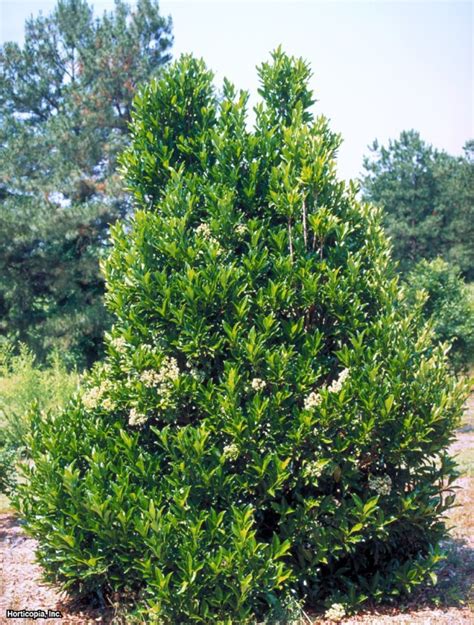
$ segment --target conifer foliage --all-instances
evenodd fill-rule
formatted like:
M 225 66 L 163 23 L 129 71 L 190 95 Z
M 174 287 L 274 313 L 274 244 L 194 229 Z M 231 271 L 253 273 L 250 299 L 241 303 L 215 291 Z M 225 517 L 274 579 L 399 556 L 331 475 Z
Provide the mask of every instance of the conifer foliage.
M 418 132 L 412 131 L 402 131 L 398 139 L 390 140 L 387 146 L 380 146 L 376 140 L 370 148 L 370 155 L 364 159 L 364 171 L 361 180 L 365 199 L 380 206 L 383 210 L 385 228 L 393 243 L 393 257 L 398 261 L 400 272 L 406 275 L 422 258 L 430 262 L 439 256 L 454 266 L 458 266 L 466 279 L 472 281 L 474 277 L 474 195 L 474 144 L 472 140 L 466 142 L 463 156 L 453 156 L 434 148 L 422 140 Z
M 219 96 L 213 86 L 213 75 L 202 62 L 186 55 L 143 90 L 135 102 L 131 145 L 123 159 L 123 170 L 138 207 L 130 223 L 114 227 L 112 252 L 105 265 L 108 307 L 115 318 L 104 363 L 96 367 L 82 392 L 61 415 L 33 416 L 30 446 L 33 462 L 18 501 L 28 529 L 39 541 L 39 558 L 50 578 L 77 592 L 134 592 L 147 607 L 150 623 L 243 623 L 275 618 L 295 600 L 341 613 L 369 598 L 380 601 L 422 583 L 441 557 L 437 545 L 445 531 L 441 515 L 452 503 L 453 464 L 445 452 L 460 413 L 463 390 L 449 377 L 442 348 L 434 348 L 416 310 L 407 310 L 391 270 L 390 252 L 375 209 L 356 200 L 356 188 L 337 181 L 334 164 L 339 141 L 324 117 L 313 118 L 308 65 L 277 50 L 259 69 L 262 101 L 256 108 L 254 129 L 247 128 L 247 95 L 226 82 Z
M 98 267 L 109 237 L 109 225 L 130 211 L 130 199 L 121 186 L 117 170 L 117 158 L 127 143 L 132 101 L 138 85 L 156 75 L 170 59 L 169 51 L 172 41 L 170 20 L 161 16 L 157 0 L 137 0 L 133 8 L 121 0 L 115 0 L 115 10 L 96 19 L 87 0 L 59 0 L 50 15 L 29 18 L 25 25 L 24 44 L 6 42 L 0 49 L 0 146 L 2 161 L 0 176 L 0 334 L 9 334 L 27 344 L 43 361 L 52 348 L 60 349 L 81 366 L 92 364 L 101 352 L 104 331 L 110 324 L 103 305 L 104 284 Z

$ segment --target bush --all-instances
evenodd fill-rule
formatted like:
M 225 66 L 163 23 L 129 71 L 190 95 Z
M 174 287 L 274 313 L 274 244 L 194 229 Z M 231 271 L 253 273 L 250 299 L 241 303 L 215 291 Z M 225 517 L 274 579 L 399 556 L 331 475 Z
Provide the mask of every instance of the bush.
M 15 483 L 16 469 L 15 465 L 16 463 L 16 451 L 5 438 L 4 430 L 0 429 L 0 494 L 9 494 L 12 490 Z
M 418 263 L 407 277 L 408 289 L 408 299 L 414 304 L 419 296 L 418 292 L 422 290 L 426 292 L 422 310 L 425 319 L 432 322 L 436 340 L 449 343 L 451 347 L 449 357 L 455 371 L 466 371 L 474 361 L 474 306 L 472 297 L 458 270 L 439 257 L 431 262 L 423 260 Z
M 0 345 L 0 421 L 6 446 L 16 449 L 21 449 L 24 445 L 29 426 L 28 414 L 34 402 L 40 411 L 57 411 L 64 407 L 74 392 L 78 388 L 79 378 L 77 372 L 67 370 L 63 359 L 58 352 L 52 352 L 49 358 L 49 366 L 41 367 L 37 365 L 34 353 L 25 345 L 21 343 L 17 348 L 11 341 L 3 341 Z
M 93 370 L 80 397 L 63 412 L 34 418 L 29 447 L 32 461 L 18 503 L 30 533 L 39 540 L 38 556 L 49 578 L 76 592 L 138 596 L 150 623 L 245 623 L 282 614 L 300 601 L 339 613 L 369 598 L 379 601 L 422 583 L 441 557 L 436 545 L 446 532 L 441 514 L 452 504 L 453 464 L 446 452 L 461 411 L 465 388 L 450 377 L 442 349 L 433 345 L 418 308 L 410 310 L 401 301 L 378 211 L 356 200 L 357 189 L 336 180 L 334 161 L 339 142 L 323 117 L 312 119 L 308 66 L 277 51 L 259 70 L 263 103 L 257 106 L 254 131 L 246 129 L 246 93 L 237 93 L 227 81 L 219 99 L 203 63 L 185 55 L 136 99 L 131 145 L 122 163 L 138 207 L 131 222 L 113 229 L 113 251 L 104 268 L 108 287 L 107 304 L 117 320 L 107 342 L 107 359 Z

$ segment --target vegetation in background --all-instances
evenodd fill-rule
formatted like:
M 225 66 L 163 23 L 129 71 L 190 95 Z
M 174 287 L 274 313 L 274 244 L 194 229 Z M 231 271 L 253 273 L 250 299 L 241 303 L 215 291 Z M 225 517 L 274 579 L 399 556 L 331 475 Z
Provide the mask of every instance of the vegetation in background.
M 110 322 L 103 305 L 103 281 L 99 269 L 99 261 L 107 244 L 110 224 L 130 211 L 130 202 L 120 183 L 116 168 L 117 155 L 126 144 L 132 101 L 138 84 L 159 73 L 169 57 L 171 22 L 160 15 L 158 1 L 138 0 L 133 9 L 120 0 L 116 1 L 115 11 L 95 20 L 91 6 L 84 0 L 60 0 L 51 15 L 31 18 L 26 22 L 24 45 L 8 42 L 0 48 L 0 139 L 2 162 L 0 177 L 0 331 L 28 344 L 42 361 L 56 347 L 80 366 L 91 364 L 101 351 L 104 331 Z
M 436 339 L 441 342 L 447 342 L 452 345 L 449 357 L 456 371 L 466 371 L 474 361 L 474 300 L 458 271 L 439 257 L 431 262 L 423 260 L 416 264 L 407 277 L 408 299 L 415 306 L 419 290 L 424 290 L 426 297 L 423 304 L 423 316 L 432 322 Z
M 62 358 L 57 351 L 50 356 L 48 364 L 42 367 L 38 365 L 32 352 L 24 344 L 20 348 L 19 353 L 15 353 L 12 344 L 3 340 L 0 344 L 0 492 L 7 492 L 13 484 L 16 471 L 16 462 L 24 455 L 26 438 L 30 427 L 29 416 L 33 405 L 39 412 L 50 411 L 57 412 L 63 408 L 78 388 L 79 376 L 75 371 L 68 371 Z
M 387 147 L 380 146 L 376 140 L 371 149 L 372 154 L 364 159 L 364 173 L 362 177 L 362 188 L 365 199 L 383 208 L 384 224 L 393 246 L 394 257 L 399 263 L 400 270 L 405 274 L 422 259 L 432 260 L 439 256 L 454 266 L 459 267 L 466 280 L 474 281 L 474 163 L 474 141 L 467 141 L 463 157 L 453 157 L 426 144 L 416 131 L 404 131 L 397 140 L 390 140 Z
M 10 441 L 15 447 L 23 447 L 25 436 L 28 430 L 26 415 L 34 402 L 40 411 L 52 411 L 56 412 L 63 408 L 74 392 L 78 389 L 79 375 L 74 371 L 68 371 L 62 357 L 59 352 L 53 352 L 50 356 L 46 366 L 39 366 L 34 355 L 27 346 L 21 345 L 18 354 L 14 350 L 12 345 L 7 342 L 2 342 L 0 352 L 0 419 Z
M 9 441 L 5 435 L 5 431 L 0 427 L 0 497 L 11 492 L 15 483 L 16 469 L 17 453 L 16 449 L 12 447 Z M 3 511 L 4 503 L 0 507 L 1 511 Z
M 147 610 L 148 623 L 245 623 L 278 616 L 300 603 L 323 608 L 334 619 L 366 600 L 388 600 L 423 583 L 442 557 L 437 544 L 446 535 L 443 514 L 452 505 L 455 471 L 447 450 L 462 409 L 465 389 L 452 378 L 441 346 L 435 347 L 419 306 L 401 302 L 379 211 L 357 200 L 357 188 L 337 181 L 334 158 L 340 142 L 323 117 L 313 117 L 308 65 L 277 50 L 259 69 L 262 103 L 257 106 L 253 131 L 246 126 L 246 95 L 225 81 L 222 99 L 218 99 L 205 64 L 186 55 L 145 88 L 136 101 L 131 144 L 123 160 L 124 172 L 139 207 L 128 224 L 113 227 L 113 249 L 105 265 L 108 307 L 116 322 L 107 340 L 107 357 L 90 375 L 81 393 L 63 412 L 34 416 L 28 446 L 30 463 L 17 502 L 29 532 L 39 540 L 38 557 L 49 579 L 82 594 L 134 596 Z

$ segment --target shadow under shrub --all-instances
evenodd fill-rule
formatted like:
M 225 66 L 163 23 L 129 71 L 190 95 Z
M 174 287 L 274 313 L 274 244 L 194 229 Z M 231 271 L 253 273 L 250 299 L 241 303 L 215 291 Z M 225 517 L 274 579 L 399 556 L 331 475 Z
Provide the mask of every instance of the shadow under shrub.
M 446 532 L 441 514 L 452 504 L 453 463 L 445 453 L 460 414 L 465 389 L 450 377 L 442 349 L 434 346 L 419 309 L 402 304 L 377 210 L 356 200 L 356 188 L 337 181 L 333 163 L 339 142 L 323 117 L 312 118 L 308 66 L 277 51 L 260 69 L 262 104 L 257 106 L 255 130 L 246 129 L 246 93 L 237 93 L 227 81 L 219 99 L 212 85 L 212 75 L 201 62 L 185 55 L 136 99 L 131 146 L 123 159 L 124 171 L 138 207 L 130 223 L 113 229 L 113 251 L 104 268 L 108 288 L 107 303 L 116 320 L 107 342 L 107 359 L 93 370 L 80 395 L 65 411 L 34 420 L 29 445 L 32 464 L 17 502 L 30 533 L 39 540 L 38 556 L 49 578 L 77 592 L 105 595 L 133 593 L 146 608 L 150 623 L 244 623 L 282 613 L 298 601 L 337 612 L 365 601 L 388 599 L 423 582 L 441 557 L 437 545 Z

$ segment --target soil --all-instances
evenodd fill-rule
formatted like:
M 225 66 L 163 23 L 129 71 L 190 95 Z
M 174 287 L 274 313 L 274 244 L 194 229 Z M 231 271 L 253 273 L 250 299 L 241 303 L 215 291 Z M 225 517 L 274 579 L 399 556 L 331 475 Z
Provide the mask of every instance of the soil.
M 439 572 L 439 585 L 434 589 L 428 589 L 418 594 L 405 604 L 389 608 L 371 610 L 340 621 L 345 625 L 474 625 L 474 473 L 471 466 L 470 472 L 457 481 L 458 491 L 457 499 L 459 506 L 451 511 L 450 516 L 453 522 L 452 538 L 448 546 L 449 557 Z M 34 622 L 32 618 L 6 619 L 6 610 L 54 610 L 62 612 L 62 619 L 38 619 L 38 623 L 52 623 L 78 625 L 100 624 L 117 625 L 124 622 L 112 611 L 77 604 L 53 587 L 43 584 L 41 580 L 41 568 L 34 562 L 35 541 L 25 535 L 17 518 L 11 513 L 0 514 L 0 623 L 21 624 Z M 471 395 L 467 408 L 466 424 L 459 431 L 451 450 L 453 454 L 466 455 L 474 454 L 474 395 Z M 318 625 L 330 623 L 326 620 L 307 617 L 307 624 Z
M 99 610 L 91 609 L 85 613 L 74 606 L 66 596 L 61 594 L 57 589 L 41 582 L 41 570 L 39 565 L 35 563 L 35 541 L 25 535 L 17 518 L 12 514 L 1 514 L 0 519 L 0 623 L 23 624 L 36 622 L 32 618 L 6 619 L 6 610 L 51 610 L 60 611 L 64 618 L 59 619 L 38 619 L 36 623 L 76 624 L 100 623 L 104 620 Z

